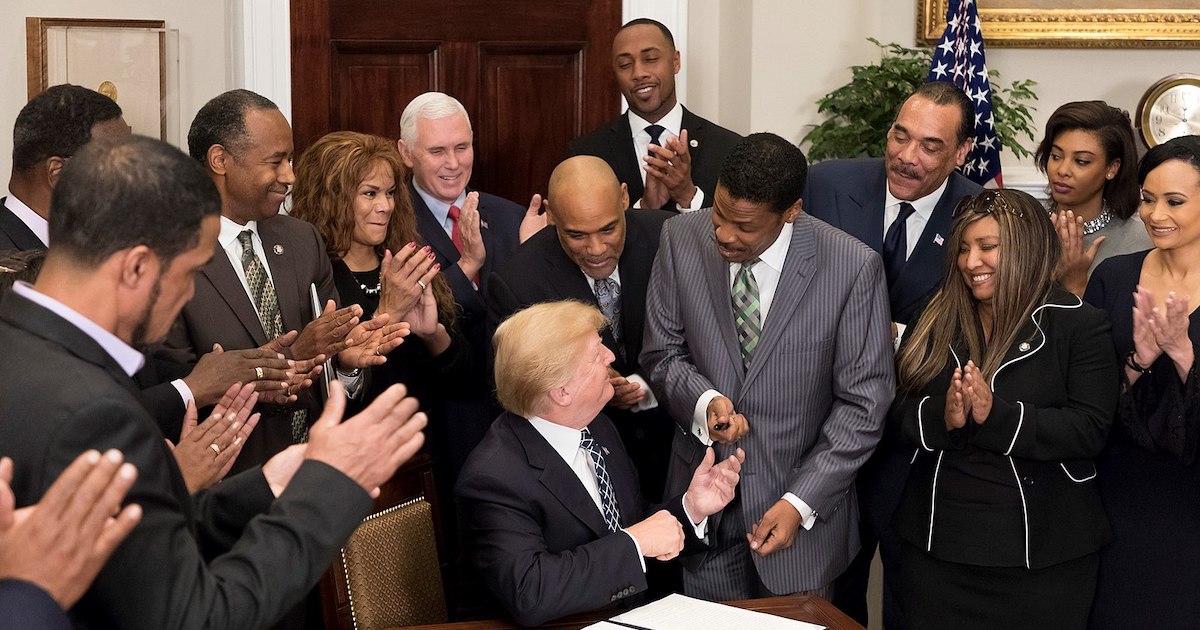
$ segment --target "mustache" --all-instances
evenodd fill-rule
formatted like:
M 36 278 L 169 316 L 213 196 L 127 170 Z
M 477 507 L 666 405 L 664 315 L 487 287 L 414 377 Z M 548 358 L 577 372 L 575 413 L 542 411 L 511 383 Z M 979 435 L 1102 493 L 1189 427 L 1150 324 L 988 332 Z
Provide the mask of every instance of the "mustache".
M 894 172 L 903 176 L 913 178 L 919 178 L 920 176 L 916 169 L 914 167 L 898 162 L 893 162 L 891 167 Z

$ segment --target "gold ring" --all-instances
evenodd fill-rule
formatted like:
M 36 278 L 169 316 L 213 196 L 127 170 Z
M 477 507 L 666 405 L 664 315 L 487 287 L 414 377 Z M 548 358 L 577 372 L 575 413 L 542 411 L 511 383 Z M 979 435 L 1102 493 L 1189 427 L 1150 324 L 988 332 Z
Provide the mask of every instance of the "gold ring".
M 427 285 L 423 282 L 423 281 L 418 279 L 417 282 L 421 290 L 425 290 Z
M 255 371 L 256 377 L 259 381 L 260 380 L 264 378 L 264 372 L 262 368 L 263 367 L 255 367 Z
M 212 449 L 216 456 L 219 456 L 221 451 L 220 447 L 215 443 L 211 443 L 213 444 L 210 444 L 209 448 Z

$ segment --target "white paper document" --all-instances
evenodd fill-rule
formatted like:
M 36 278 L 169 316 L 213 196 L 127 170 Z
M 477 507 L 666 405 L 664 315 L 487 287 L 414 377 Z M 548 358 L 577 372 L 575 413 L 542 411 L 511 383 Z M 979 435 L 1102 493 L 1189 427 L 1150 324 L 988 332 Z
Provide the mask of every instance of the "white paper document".
M 611 621 L 628 625 L 618 626 L 624 628 L 634 627 L 649 630 L 694 630 L 698 628 L 753 628 L 757 630 L 826 630 L 823 626 L 712 602 L 692 598 L 676 593 L 662 599 L 614 617 Z M 615 623 L 600 622 L 588 628 L 612 630 Z

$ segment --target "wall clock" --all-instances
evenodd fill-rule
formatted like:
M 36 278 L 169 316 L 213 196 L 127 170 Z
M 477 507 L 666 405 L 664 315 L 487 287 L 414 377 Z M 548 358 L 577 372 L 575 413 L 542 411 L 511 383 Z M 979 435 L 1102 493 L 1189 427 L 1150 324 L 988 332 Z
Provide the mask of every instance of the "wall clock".
M 1164 77 L 1152 85 L 1142 97 L 1137 107 L 1135 123 L 1147 147 L 1153 147 L 1173 138 L 1186 135 L 1200 135 L 1200 74 L 1182 73 Z

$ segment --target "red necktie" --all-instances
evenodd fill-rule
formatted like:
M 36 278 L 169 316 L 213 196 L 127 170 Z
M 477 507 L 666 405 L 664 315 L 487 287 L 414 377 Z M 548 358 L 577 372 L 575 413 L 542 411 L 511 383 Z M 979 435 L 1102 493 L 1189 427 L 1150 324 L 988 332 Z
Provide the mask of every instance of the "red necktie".
M 448 210 L 448 216 L 452 224 L 451 229 L 451 238 L 454 245 L 461 255 L 463 249 L 461 228 L 459 220 L 461 209 L 455 205 L 451 205 Z M 479 280 L 479 276 L 477 273 L 471 280 L 478 286 Z

